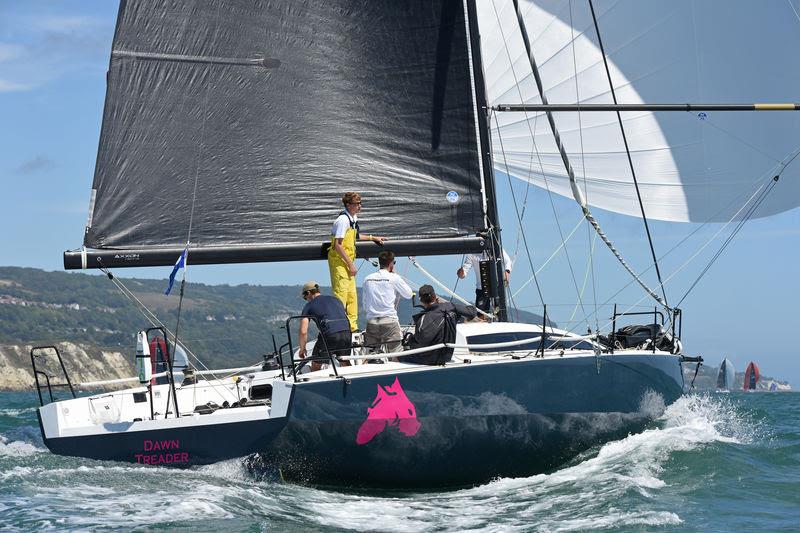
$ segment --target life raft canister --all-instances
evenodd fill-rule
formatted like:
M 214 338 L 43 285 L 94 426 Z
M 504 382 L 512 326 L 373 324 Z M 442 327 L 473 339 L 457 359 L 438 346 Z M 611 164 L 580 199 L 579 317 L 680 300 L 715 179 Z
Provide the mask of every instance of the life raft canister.
M 164 338 L 160 336 L 156 336 L 149 343 L 152 365 L 152 371 L 154 375 L 168 370 L 166 355 L 167 353 L 167 346 Z M 161 377 L 151 379 L 151 385 L 168 383 L 168 376 L 163 376 Z

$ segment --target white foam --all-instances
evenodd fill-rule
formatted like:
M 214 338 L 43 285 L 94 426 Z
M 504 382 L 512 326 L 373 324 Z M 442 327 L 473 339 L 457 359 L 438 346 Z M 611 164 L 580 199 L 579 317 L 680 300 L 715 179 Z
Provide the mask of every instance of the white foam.
M 22 413 L 34 412 L 36 408 L 32 407 L 28 408 L 13 409 L 13 408 L 0 409 L 0 415 L 8 416 L 13 417 L 19 417 Z
M 16 466 L 8 470 L 0 470 L 0 480 L 4 481 L 8 479 L 17 478 L 27 479 L 33 471 L 32 467 L 22 466 Z
M 13 457 L 23 457 L 43 452 L 44 450 L 35 446 L 29 442 L 19 441 L 10 441 L 4 436 L 0 435 L 0 456 Z

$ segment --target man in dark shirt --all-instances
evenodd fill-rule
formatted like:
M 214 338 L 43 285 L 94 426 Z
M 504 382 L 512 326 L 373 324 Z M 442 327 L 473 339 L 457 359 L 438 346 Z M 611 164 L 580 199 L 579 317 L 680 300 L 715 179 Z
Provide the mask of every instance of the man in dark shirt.
M 409 349 L 413 349 L 436 345 L 442 343 L 453 343 L 456 338 L 456 324 L 460 318 L 475 318 L 477 312 L 474 306 L 465 306 L 438 299 L 432 285 L 423 285 L 418 292 L 424 311 L 413 316 L 415 327 L 415 332 L 403 342 Z M 399 357 L 398 361 L 429 365 L 441 365 L 452 359 L 453 349 L 446 347 L 431 351 Z
M 351 348 L 351 337 L 349 321 L 343 305 L 339 299 L 320 293 L 318 283 L 311 281 L 304 284 L 301 295 L 307 303 L 300 314 L 316 318 L 320 331 L 312 353 L 313 358 L 327 355 L 325 351 L 326 346 L 333 356 L 349 355 Z M 310 318 L 304 318 L 300 320 L 299 333 L 299 349 L 298 354 L 300 358 L 305 358 L 307 354 L 306 349 L 309 322 Z M 312 371 L 321 369 L 321 363 L 314 361 L 311 366 Z M 342 361 L 341 366 L 349 366 L 349 361 Z

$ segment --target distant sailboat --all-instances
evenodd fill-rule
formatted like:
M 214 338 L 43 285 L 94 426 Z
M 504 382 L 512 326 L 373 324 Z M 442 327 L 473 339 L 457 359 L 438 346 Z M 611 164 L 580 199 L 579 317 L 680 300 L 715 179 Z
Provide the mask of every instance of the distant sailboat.
M 758 366 L 753 362 L 751 361 L 748 365 L 745 372 L 744 383 L 744 391 L 752 390 L 756 390 L 757 384 L 760 378 L 760 374 Z
M 717 379 L 716 389 L 727 391 L 733 388 L 735 380 L 735 370 L 731 362 L 726 357 L 721 363 Z

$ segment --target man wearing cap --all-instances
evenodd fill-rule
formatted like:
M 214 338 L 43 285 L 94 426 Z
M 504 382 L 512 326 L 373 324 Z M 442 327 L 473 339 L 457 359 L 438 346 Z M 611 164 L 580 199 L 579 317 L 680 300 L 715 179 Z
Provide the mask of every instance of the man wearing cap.
M 405 281 L 394 271 L 395 261 L 394 253 L 390 251 L 383 251 L 378 256 L 380 270 L 367 276 L 363 284 L 363 298 L 367 321 L 364 337 L 364 345 L 376 351 L 396 351 L 401 345 L 402 335 L 396 308 L 401 299 L 411 299 L 412 291 Z
M 489 296 L 483 289 L 480 278 L 480 262 L 490 260 L 488 253 L 485 251 L 480 254 L 467 254 L 462 265 L 457 271 L 457 275 L 459 279 L 464 279 L 470 270 L 474 270 L 476 282 L 476 297 L 475 306 L 479 309 L 487 313 L 491 313 L 491 304 Z M 503 248 L 504 281 L 506 285 L 509 283 L 512 266 L 512 260 Z
M 362 205 L 361 196 L 355 192 L 346 192 L 342 198 L 344 209 L 334 221 L 331 231 L 331 243 L 328 253 L 328 261 L 333 295 L 339 299 L 345 307 L 351 331 L 358 330 L 357 320 L 358 316 L 356 284 L 355 278 L 357 271 L 354 261 L 356 257 L 356 241 L 368 240 L 381 244 L 387 237 L 371 235 L 361 235 L 359 229 L 358 218 Z
M 315 317 L 320 331 L 312 353 L 312 357 L 326 355 L 325 346 L 334 356 L 343 355 L 349 355 L 351 347 L 351 336 L 348 317 L 340 300 L 334 297 L 320 294 L 319 286 L 314 280 L 303 284 L 301 296 L 307 302 L 303 308 L 301 315 Z M 309 322 L 310 318 L 304 318 L 300 320 L 299 333 L 299 349 L 298 354 L 300 358 L 305 358 L 307 354 L 306 349 Z M 320 362 L 313 361 L 311 367 L 312 371 L 319 370 L 321 366 Z M 342 361 L 341 366 L 349 366 L 349 361 Z
M 425 309 L 420 313 L 414 315 L 415 331 L 413 335 L 408 336 L 404 343 L 409 349 L 421 348 L 443 343 L 453 343 L 456 338 L 456 323 L 461 318 L 473 319 L 477 314 L 475 307 L 458 304 L 439 299 L 431 285 L 422 285 L 418 292 L 421 302 Z M 431 351 L 399 357 L 399 361 L 429 365 L 441 365 L 452 359 L 453 349 L 446 347 Z

